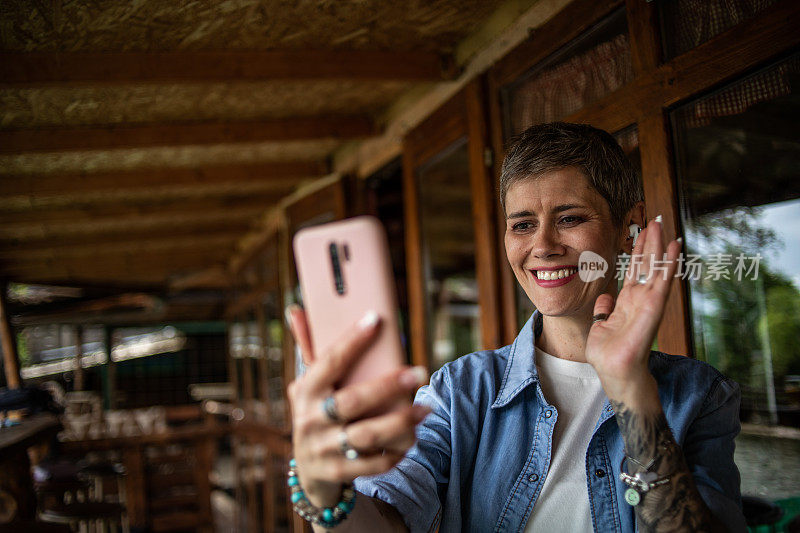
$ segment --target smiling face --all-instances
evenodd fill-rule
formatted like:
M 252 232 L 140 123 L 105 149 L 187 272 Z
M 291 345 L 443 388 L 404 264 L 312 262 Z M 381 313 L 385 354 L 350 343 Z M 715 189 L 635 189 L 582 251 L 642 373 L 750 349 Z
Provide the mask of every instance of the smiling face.
M 548 316 L 583 316 L 591 315 L 596 298 L 605 291 L 616 295 L 615 263 L 618 252 L 624 248 L 626 236 L 622 229 L 613 225 L 609 203 L 592 187 L 586 177 L 576 168 L 570 167 L 545 173 L 535 178 L 517 180 L 508 189 L 505 200 L 506 222 L 505 242 L 507 257 L 518 281 L 538 310 Z M 585 251 L 591 251 L 603 257 L 610 267 L 603 278 L 587 283 L 583 282 L 577 273 L 580 254 Z

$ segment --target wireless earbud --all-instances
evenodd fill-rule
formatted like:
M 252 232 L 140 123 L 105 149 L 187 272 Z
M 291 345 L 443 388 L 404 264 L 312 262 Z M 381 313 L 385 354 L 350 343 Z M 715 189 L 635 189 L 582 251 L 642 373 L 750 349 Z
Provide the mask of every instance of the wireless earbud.
M 628 226 L 629 232 L 629 239 L 633 239 L 632 246 L 635 246 L 636 241 L 642 229 L 638 224 L 633 223 Z

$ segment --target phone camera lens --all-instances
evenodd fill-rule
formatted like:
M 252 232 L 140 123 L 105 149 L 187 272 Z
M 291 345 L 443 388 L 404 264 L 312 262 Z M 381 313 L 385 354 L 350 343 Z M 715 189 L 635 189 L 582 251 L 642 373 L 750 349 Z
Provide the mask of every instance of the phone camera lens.
M 339 258 L 337 245 L 334 243 L 330 243 L 329 248 L 329 253 L 330 255 L 336 292 L 342 296 L 345 292 L 345 287 Z

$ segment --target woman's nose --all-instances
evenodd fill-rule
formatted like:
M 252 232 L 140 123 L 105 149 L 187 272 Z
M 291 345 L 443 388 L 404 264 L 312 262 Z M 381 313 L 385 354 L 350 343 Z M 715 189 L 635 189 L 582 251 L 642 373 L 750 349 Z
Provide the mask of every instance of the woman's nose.
M 531 249 L 531 254 L 538 258 L 546 258 L 555 255 L 562 255 L 564 252 L 564 246 L 561 244 L 558 232 L 553 227 L 542 226 L 532 236 L 533 241 Z

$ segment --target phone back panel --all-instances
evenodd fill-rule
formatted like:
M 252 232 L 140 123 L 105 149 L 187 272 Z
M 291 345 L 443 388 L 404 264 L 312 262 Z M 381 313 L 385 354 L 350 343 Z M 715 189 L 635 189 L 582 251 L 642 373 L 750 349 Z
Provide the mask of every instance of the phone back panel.
M 376 311 L 382 319 L 378 338 L 359 359 L 337 386 L 381 376 L 405 363 L 405 357 L 401 342 L 397 314 L 396 292 L 385 231 L 379 221 L 373 217 L 363 216 L 304 229 L 298 232 L 294 239 L 294 253 L 315 356 L 323 357 L 344 334 L 370 311 Z M 331 254 L 331 246 L 336 248 L 341 275 L 338 286 Z

